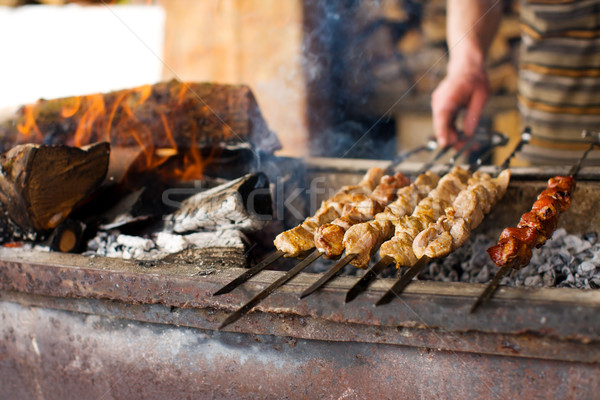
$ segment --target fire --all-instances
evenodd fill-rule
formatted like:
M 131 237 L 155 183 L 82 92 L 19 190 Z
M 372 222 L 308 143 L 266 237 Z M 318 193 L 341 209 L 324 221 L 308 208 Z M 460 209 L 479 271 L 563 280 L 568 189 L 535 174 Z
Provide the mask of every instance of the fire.
M 87 107 L 83 113 L 74 136 L 74 145 L 80 147 L 92 143 L 92 130 L 95 123 L 99 118 L 105 114 L 105 106 L 103 97 L 99 94 L 86 96 L 85 101 Z M 81 104 L 81 99 L 78 103 Z M 65 114 L 62 111 L 61 114 Z M 74 112 L 71 116 L 75 114 Z
M 170 179 L 188 180 L 201 179 L 206 166 L 215 155 L 216 149 L 212 149 L 206 157 L 199 148 L 204 128 L 195 118 L 189 117 L 181 123 L 181 118 L 195 112 L 205 115 L 212 115 L 207 105 L 188 89 L 187 85 L 176 82 L 167 84 L 160 89 L 154 89 L 157 85 L 148 85 L 106 94 L 96 94 L 52 100 L 40 100 L 36 104 L 23 106 L 17 126 L 20 135 L 19 142 L 34 142 L 61 143 L 80 147 L 98 141 L 109 141 L 113 148 L 128 148 L 140 154 L 130 168 L 130 173 L 140 173 L 159 170 L 160 176 Z M 158 94 L 152 90 L 159 90 Z
M 23 118 L 17 125 L 17 129 L 20 134 L 24 136 L 23 141 L 24 142 L 30 141 L 35 142 L 41 141 L 43 137 L 37 125 L 35 116 L 34 115 L 34 105 L 28 105 L 23 108 Z

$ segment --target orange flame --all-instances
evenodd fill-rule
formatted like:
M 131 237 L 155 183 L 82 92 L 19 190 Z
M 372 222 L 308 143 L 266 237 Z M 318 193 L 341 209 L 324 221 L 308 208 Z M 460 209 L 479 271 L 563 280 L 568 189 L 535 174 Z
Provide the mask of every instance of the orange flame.
M 69 98 L 73 103 L 72 105 L 66 104 L 65 104 L 61 110 L 61 116 L 64 118 L 68 118 L 74 116 L 79 109 L 81 105 L 81 97 L 72 97 L 74 98 Z
M 74 136 L 74 146 L 81 146 L 91 143 L 92 131 L 95 121 L 101 116 L 105 114 L 105 107 L 104 100 L 101 94 L 92 95 L 86 96 L 86 110 L 81 117 Z
M 133 173 L 142 173 L 154 170 L 164 178 L 184 180 L 202 179 L 206 166 L 216 154 L 216 148 L 212 148 L 208 155 L 204 154 L 199 147 L 205 127 L 199 124 L 197 118 L 205 118 L 203 124 L 210 120 L 202 115 L 213 116 L 212 110 L 205 103 L 198 104 L 194 92 L 189 90 L 186 84 L 175 82 L 156 89 L 153 84 L 105 94 L 97 94 L 53 100 L 40 100 L 37 104 L 24 106 L 16 128 L 20 135 L 19 142 L 48 142 L 82 146 L 99 141 L 109 141 L 113 148 L 126 147 L 140 154 L 129 170 Z M 222 131 L 227 136 L 230 132 Z
M 41 141 L 43 137 L 37 125 L 35 116 L 34 115 L 34 105 L 26 105 L 23 110 L 23 119 L 17 123 L 17 129 L 19 133 L 25 137 L 23 142 L 29 141 L 36 142 Z

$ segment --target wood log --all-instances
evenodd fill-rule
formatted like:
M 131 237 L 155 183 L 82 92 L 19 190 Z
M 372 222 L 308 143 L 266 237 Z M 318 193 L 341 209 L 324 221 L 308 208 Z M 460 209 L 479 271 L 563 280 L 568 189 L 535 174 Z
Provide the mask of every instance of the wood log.
M 37 240 L 43 238 L 47 232 L 56 227 L 67 218 L 73 209 L 99 186 L 105 178 L 108 167 L 110 148 L 109 143 L 99 143 L 81 148 L 30 144 L 17 146 L 0 156 L 0 243 L 21 240 Z
M 251 90 L 248 86 L 204 83 L 186 83 L 173 80 L 166 82 L 107 93 L 40 101 L 21 107 L 14 117 L 0 124 L 0 151 L 5 151 L 18 144 L 29 143 L 59 144 L 80 146 L 99 141 L 108 141 L 113 146 L 138 147 L 143 150 L 147 166 L 160 163 L 169 157 L 189 149 L 206 148 L 222 145 L 250 144 L 256 148 L 269 152 L 279 149 L 281 145 L 274 133 L 269 130 Z
M 262 228 L 272 217 L 273 211 L 268 179 L 264 174 L 260 173 L 246 175 L 242 177 L 192 196 L 182 202 L 178 210 L 164 218 L 166 230 L 180 234 L 198 231 L 212 231 L 228 229 L 235 229 L 243 231 L 254 231 Z
M 84 231 L 84 226 L 81 222 L 70 219 L 66 219 L 53 230 L 49 239 L 50 248 L 55 251 L 59 251 L 64 253 L 73 252 L 78 252 L 82 242 Z

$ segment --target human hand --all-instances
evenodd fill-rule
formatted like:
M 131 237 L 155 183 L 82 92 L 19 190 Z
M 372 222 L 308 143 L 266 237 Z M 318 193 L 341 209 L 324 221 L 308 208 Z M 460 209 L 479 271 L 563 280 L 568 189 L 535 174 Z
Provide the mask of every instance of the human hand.
M 449 68 L 448 74 L 441 82 L 433 93 L 431 103 L 434 131 L 439 144 L 443 146 L 457 142 L 459 138 L 455 124 L 455 120 L 460 109 L 466 108 L 463 124 L 463 131 L 468 138 L 473 135 L 477 126 L 484 107 L 490 92 L 489 83 L 483 66 L 475 67 L 471 65 L 454 68 Z

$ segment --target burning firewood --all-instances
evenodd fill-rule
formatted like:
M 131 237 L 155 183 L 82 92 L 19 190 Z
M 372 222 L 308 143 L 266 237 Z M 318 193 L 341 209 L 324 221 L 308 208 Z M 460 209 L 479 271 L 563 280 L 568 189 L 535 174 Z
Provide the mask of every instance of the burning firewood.
M 37 240 L 43 238 L 47 232 L 55 228 L 68 217 L 72 210 L 101 184 L 106 175 L 109 159 L 110 147 L 109 143 L 99 143 L 82 148 L 29 144 L 16 146 L 0 156 L 0 243 L 21 240 Z
M 202 168 L 214 154 L 215 150 L 250 147 L 269 152 L 279 149 L 281 144 L 265 122 L 253 93 L 248 86 L 204 83 L 184 83 L 173 80 L 160 83 L 107 93 L 38 101 L 34 104 L 22 106 L 14 117 L 0 123 L 0 151 L 6 151 L 17 144 L 30 143 L 58 144 L 80 146 L 100 141 L 109 141 L 114 149 L 121 148 L 139 149 L 141 155 L 132 166 L 134 172 L 142 172 L 163 164 L 174 157 L 180 157 L 184 164 L 177 178 L 198 179 L 202 174 Z

